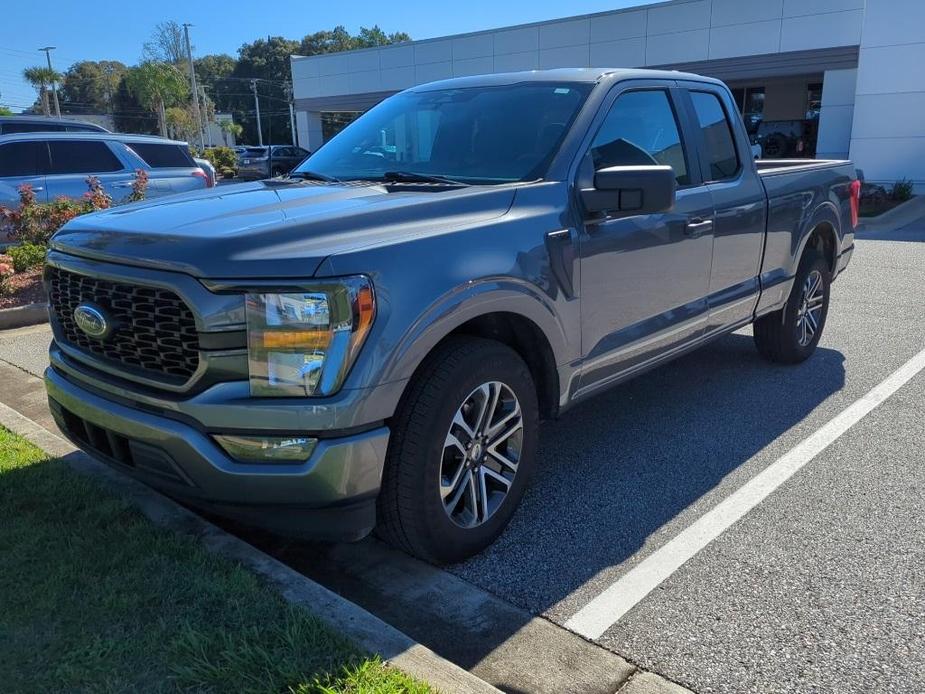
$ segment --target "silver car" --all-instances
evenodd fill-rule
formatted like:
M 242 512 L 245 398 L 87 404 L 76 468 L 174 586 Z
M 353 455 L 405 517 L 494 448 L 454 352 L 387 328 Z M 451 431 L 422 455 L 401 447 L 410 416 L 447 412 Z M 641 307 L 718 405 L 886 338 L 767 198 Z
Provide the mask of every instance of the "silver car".
M 88 191 L 86 180 L 91 175 L 98 177 L 107 193 L 117 202 L 124 200 L 131 192 L 136 170 L 145 169 L 149 176 L 147 198 L 211 187 L 209 177 L 193 160 L 186 143 L 158 137 L 107 133 L 37 132 L 0 136 L 0 205 L 15 206 L 19 199 L 18 187 L 25 183 L 31 184 L 39 202 L 49 202 L 59 197 L 80 198 Z

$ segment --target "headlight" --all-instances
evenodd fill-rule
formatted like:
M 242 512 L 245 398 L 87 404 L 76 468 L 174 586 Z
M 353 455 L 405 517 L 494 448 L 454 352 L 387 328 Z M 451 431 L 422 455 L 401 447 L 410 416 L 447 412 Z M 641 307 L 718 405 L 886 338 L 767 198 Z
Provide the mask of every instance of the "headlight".
M 283 293 L 247 293 L 246 298 L 246 313 L 250 391 L 253 396 L 325 396 L 333 394 L 340 388 L 370 329 L 375 315 L 375 299 L 371 284 L 367 278 L 358 276 L 338 280 L 306 282 L 301 290 Z

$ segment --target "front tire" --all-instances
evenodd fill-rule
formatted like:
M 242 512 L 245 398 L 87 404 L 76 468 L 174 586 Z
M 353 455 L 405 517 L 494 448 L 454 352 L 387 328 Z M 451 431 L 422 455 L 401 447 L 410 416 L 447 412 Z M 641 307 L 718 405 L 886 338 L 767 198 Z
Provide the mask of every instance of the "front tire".
M 493 542 L 507 525 L 520 502 L 534 464 L 538 431 L 538 406 L 535 386 L 527 366 L 515 352 L 499 342 L 478 338 L 453 336 L 431 354 L 414 377 L 394 419 L 383 481 L 377 505 L 377 534 L 392 545 L 432 563 L 455 563 L 475 555 Z
M 813 354 L 821 337 L 827 317 L 830 296 L 831 274 L 828 264 L 822 255 L 811 249 L 804 255 L 794 280 L 793 288 L 784 309 L 759 318 L 754 325 L 754 339 L 759 353 L 768 360 L 776 363 L 795 364 L 803 362 Z

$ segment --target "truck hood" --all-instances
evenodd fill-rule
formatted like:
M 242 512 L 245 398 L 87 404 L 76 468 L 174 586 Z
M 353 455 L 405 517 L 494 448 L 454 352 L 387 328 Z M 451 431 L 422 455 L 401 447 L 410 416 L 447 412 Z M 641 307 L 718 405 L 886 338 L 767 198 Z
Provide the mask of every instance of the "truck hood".
M 119 207 L 73 219 L 52 238 L 51 247 L 69 254 L 111 262 L 183 272 L 196 277 L 239 279 L 312 277 L 326 257 L 349 250 L 404 240 L 410 235 L 443 233 L 482 224 L 509 211 L 516 191 L 514 186 L 450 188 L 430 185 L 320 184 L 309 182 L 287 183 L 265 181 L 228 186 Z

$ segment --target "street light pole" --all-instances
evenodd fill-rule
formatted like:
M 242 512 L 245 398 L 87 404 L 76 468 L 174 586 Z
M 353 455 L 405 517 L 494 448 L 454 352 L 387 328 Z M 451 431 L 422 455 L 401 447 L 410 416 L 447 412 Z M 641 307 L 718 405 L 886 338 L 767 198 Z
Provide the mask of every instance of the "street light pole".
M 261 120 L 257 87 L 257 80 L 253 78 L 250 82 L 251 88 L 254 96 L 256 116 L 257 123 L 258 145 L 263 147 Z
M 56 80 L 52 80 L 52 86 L 55 110 L 56 117 L 60 119 L 61 115 L 57 89 Z M 57 47 L 51 46 L 46 46 L 37 50 L 44 51 L 46 54 L 47 62 L 49 70 L 53 73 L 52 61 L 51 63 L 50 52 Z
M 190 84 L 193 100 L 194 117 L 196 119 L 200 145 L 200 153 L 205 149 L 201 115 L 199 103 L 199 95 L 196 83 L 195 73 L 191 50 L 191 45 L 189 35 L 189 27 L 194 26 L 189 23 L 183 23 L 190 76 Z

